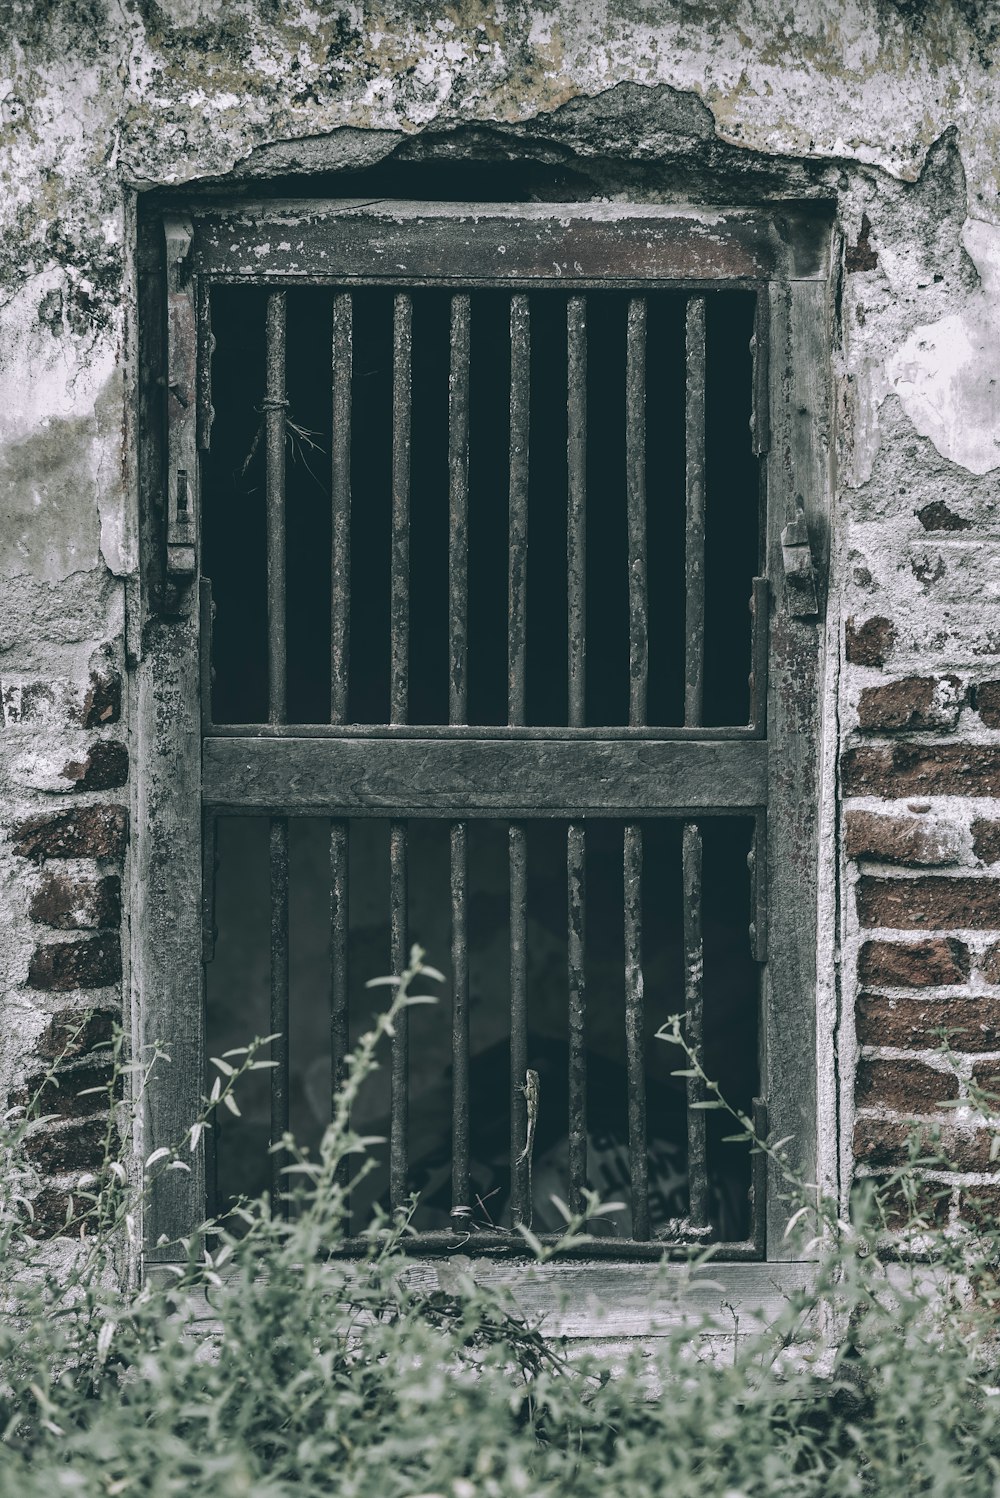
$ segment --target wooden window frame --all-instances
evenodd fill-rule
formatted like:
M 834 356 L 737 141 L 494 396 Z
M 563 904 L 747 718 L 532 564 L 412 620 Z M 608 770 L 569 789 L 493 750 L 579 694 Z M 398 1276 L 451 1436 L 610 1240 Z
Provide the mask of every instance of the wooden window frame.
M 770 1135 L 787 1139 L 790 1164 L 803 1179 L 814 1180 L 817 1160 L 816 994 L 821 652 L 830 503 L 831 219 L 825 211 L 783 203 L 770 208 L 729 210 L 656 205 L 407 203 L 269 199 L 261 202 L 201 201 L 146 210 L 139 223 L 139 468 L 145 616 L 136 703 L 141 769 L 137 795 L 135 931 L 138 1034 L 141 1044 L 165 1041 L 171 1060 L 159 1066 L 146 1092 L 143 1149 L 177 1140 L 198 1108 L 204 1085 L 203 842 L 198 806 L 202 777 L 218 776 L 216 738 L 203 757 L 200 726 L 206 669 L 200 638 L 208 621 L 198 593 L 198 448 L 211 417 L 207 346 L 199 347 L 199 304 L 211 279 L 241 283 L 532 287 L 556 278 L 565 289 L 749 289 L 759 294 L 758 335 L 768 346 L 756 396 L 756 447 L 763 455 L 767 498 L 766 573 L 769 594 L 766 755 L 751 735 L 745 747 L 766 784 L 767 830 L 762 915 L 770 913 L 761 1007 Z M 198 1151 L 190 1175 L 174 1171 L 160 1181 L 144 1216 L 145 1261 L 150 1266 L 174 1257 L 158 1243 L 192 1230 L 204 1216 L 203 1154 Z M 768 1166 L 765 1261 L 723 1268 L 733 1294 L 742 1297 L 796 1275 L 778 1173 Z M 602 1263 L 599 1277 L 624 1308 L 622 1325 L 651 1332 L 649 1300 L 656 1263 Z M 280 749 L 280 740 L 260 737 L 254 752 L 261 762 Z M 615 733 L 594 730 L 586 752 L 599 755 Z M 575 1265 L 546 1271 L 571 1293 Z M 509 1264 L 487 1271 L 509 1279 L 524 1272 Z M 693 738 L 722 738 L 708 728 Z

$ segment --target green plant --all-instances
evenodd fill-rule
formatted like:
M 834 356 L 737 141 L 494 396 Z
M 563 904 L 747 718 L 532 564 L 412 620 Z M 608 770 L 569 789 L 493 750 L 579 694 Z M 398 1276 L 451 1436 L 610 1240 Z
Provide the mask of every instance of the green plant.
M 109 1128 L 106 1169 L 68 1209 L 74 1251 L 56 1273 L 30 1229 L 30 1183 L 21 1164 L 29 1118 L 7 1117 L 0 1138 L 0 1495 L 254 1494 L 336 1494 L 341 1498 L 505 1498 L 514 1494 L 684 1498 L 876 1494 L 1000 1494 L 1000 1391 L 996 1390 L 996 1239 L 991 1226 L 964 1233 L 941 1228 L 926 1212 L 921 1176 L 943 1162 L 915 1137 L 908 1162 L 884 1181 L 860 1188 L 848 1223 L 810 1187 L 788 1178 L 803 1250 L 815 1259 L 815 1277 L 765 1330 L 705 1341 L 705 1326 L 689 1323 L 648 1347 L 600 1355 L 574 1352 L 523 1320 L 511 1298 L 484 1290 L 460 1264 L 434 1289 L 412 1275 L 403 1249 L 410 1216 L 375 1217 L 360 1262 L 330 1256 L 347 1231 L 345 1174 L 368 1170 L 365 1142 L 350 1127 L 350 1105 L 418 979 L 435 976 L 416 951 L 388 1009 L 352 1057 L 329 1130 L 314 1160 L 285 1140 L 295 1210 L 286 1222 L 263 1200 L 240 1204 L 236 1223 L 206 1224 L 183 1245 L 185 1264 L 133 1288 L 117 1271 L 118 1246 L 134 1225 L 136 1192 Z M 262 1042 L 218 1060 L 219 1079 L 183 1141 L 146 1161 L 145 1176 L 186 1167 L 214 1107 L 236 1108 L 241 1077 L 265 1061 Z M 781 1144 L 755 1138 L 750 1121 L 733 1111 L 734 1132 L 783 1168 Z M 672 1021 L 663 1033 L 684 1049 L 713 1106 L 727 1106 Z M 156 1056 L 132 1064 L 139 1094 Z M 109 1101 L 126 1064 L 118 1041 Z M 583 1217 L 567 1222 L 566 1241 L 577 1240 Z

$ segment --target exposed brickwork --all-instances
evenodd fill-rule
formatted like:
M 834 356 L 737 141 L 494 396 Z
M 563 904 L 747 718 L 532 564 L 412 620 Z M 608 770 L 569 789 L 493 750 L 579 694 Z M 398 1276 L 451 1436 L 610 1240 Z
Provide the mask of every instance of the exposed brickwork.
M 79 1237 L 82 1229 L 85 1235 L 93 1231 L 94 1222 L 85 1220 L 81 1225 L 74 1220 L 91 1205 L 89 1200 L 83 1199 L 66 1190 L 46 1186 L 32 1200 L 33 1219 L 28 1229 L 31 1236 L 41 1239 L 47 1239 L 62 1236 Z M 67 1217 L 72 1212 L 73 1227 L 67 1228 Z
M 897 816 L 851 809 L 845 815 L 845 851 L 854 860 L 869 859 L 892 864 L 937 867 L 952 865 L 960 860 L 963 847 L 961 832 L 955 825 L 937 819 L 920 816 Z
M 979 962 L 979 970 L 983 978 L 989 983 L 1000 984 L 1000 942 L 995 942 L 988 947 L 981 956 Z
M 856 1003 L 856 1021 L 858 1040 L 863 1045 L 915 1050 L 939 1048 L 946 1044 L 958 1052 L 976 1052 L 1000 1050 L 1000 1001 L 981 995 L 959 995 L 944 999 L 890 998 L 862 992 Z
M 896 629 L 890 619 L 875 615 L 857 625 L 853 619 L 848 619 L 846 626 L 845 643 L 847 661 L 852 664 L 871 667 L 883 667 L 896 641 Z
M 1000 680 L 990 680 L 978 684 L 975 689 L 974 698 L 974 704 L 985 726 L 992 728 L 1000 728 Z
M 860 746 L 847 750 L 842 757 L 842 781 L 845 794 L 901 798 L 941 795 L 1000 797 L 1000 745 L 940 743 L 927 745 Z
M 958 1091 L 957 1079 L 950 1072 L 940 1071 L 916 1060 L 865 1059 L 860 1062 L 857 1070 L 856 1099 L 860 1107 L 881 1105 L 902 1113 L 932 1113 L 940 1102 L 957 1097 Z
M 128 836 L 128 813 L 122 805 L 99 805 L 30 817 L 15 829 L 13 845 L 17 853 L 40 862 L 46 858 L 95 857 L 120 859 L 124 854 Z
M 1000 821 L 987 819 L 977 819 L 973 821 L 971 829 L 974 855 L 984 863 L 994 863 L 1000 861 Z
M 122 685 L 121 676 L 116 672 L 91 672 L 90 683 L 81 705 L 80 720 L 85 728 L 95 728 L 115 723 L 119 720 L 121 712 Z
M 906 880 L 861 876 L 856 887 L 857 910 L 862 926 L 906 930 L 941 929 L 1000 930 L 1000 881 L 994 879 L 958 877 L 954 878 L 929 876 Z
M 863 688 L 859 702 L 859 726 L 863 731 L 886 732 L 905 730 L 953 730 L 957 725 L 960 710 L 966 699 L 966 690 L 958 677 L 951 675 L 942 677 L 911 677 Z
M 92 937 L 41 945 L 36 948 L 29 965 L 28 984 L 32 988 L 59 991 L 106 986 L 120 981 L 122 971 L 119 934 L 115 932 Z
M 854 1155 L 859 1162 L 873 1169 L 891 1169 L 911 1161 L 911 1139 L 918 1152 L 918 1157 L 955 1170 L 981 1172 L 991 1168 L 992 1132 L 986 1129 L 962 1130 L 924 1124 L 915 1124 L 905 1119 L 861 1115 L 856 1121 L 853 1136 Z
M 913 988 L 960 983 L 968 977 L 970 969 L 970 956 L 966 944 L 954 938 L 940 938 L 935 940 L 905 943 L 867 941 L 862 947 L 859 959 L 859 976 L 862 982 L 883 987 L 906 987 Z
M 975 1085 L 1000 1101 L 1000 1060 L 978 1062 L 973 1069 L 973 1076 Z
M 119 788 L 127 783 L 129 766 L 128 750 L 123 743 L 112 740 L 102 740 L 92 745 L 83 761 L 68 761 L 62 772 L 64 778 L 74 784 L 76 789 L 93 791 Z
M 878 257 L 869 240 L 871 225 L 867 214 L 863 213 L 857 242 L 853 245 L 849 244 L 845 246 L 844 263 L 845 270 L 850 273 L 875 270 L 878 266 Z
M 936 1227 L 943 1227 L 949 1219 L 952 1193 L 951 1186 L 943 1182 L 923 1180 L 917 1183 L 912 1199 L 908 1199 L 900 1184 L 896 1182 L 883 1184 L 879 1190 L 879 1201 L 887 1229 L 897 1231 L 906 1228 L 915 1216 Z
M 969 519 L 956 513 L 943 501 L 937 500 L 918 508 L 915 513 L 925 531 L 944 531 L 955 532 L 969 529 L 972 523 Z
M 1000 1224 L 1000 1180 L 994 1183 L 969 1186 L 960 1193 L 958 1214 L 961 1220 L 973 1227 L 994 1234 Z
M 109 1105 L 108 1086 L 112 1076 L 110 1058 L 102 1061 L 98 1059 L 74 1066 L 70 1069 L 60 1068 L 54 1080 L 46 1082 L 43 1073 L 30 1077 L 10 1097 L 10 1106 L 27 1108 L 34 1098 L 38 1096 L 38 1112 L 44 1115 L 54 1115 L 60 1119 L 83 1118 L 105 1111 Z
M 58 929 L 69 930 L 84 930 L 117 927 L 121 918 L 120 880 L 117 875 L 93 878 L 71 877 L 49 871 L 32 897 L 30 913 L 34 920 Z
M 66 1124 L 40 1125 L 29 1134 L 25 1142 L 25 1153 L 39 1169 L 50 1174 L 79 1170 L 94 1170 L 101 1162 L 107 1126 L 105 1118 L 100 1115 Z
M 120 1022 L 121 1013 L 118 1007 L 93 1009 L 67 1007 L 58 1011 L 52 1018 L 35 1047 L 35 1053 L 42 1061 L 51 1061 L 59 1057 L 75 1057 L 102 1046 L 111 1045 L 115 1023 Z

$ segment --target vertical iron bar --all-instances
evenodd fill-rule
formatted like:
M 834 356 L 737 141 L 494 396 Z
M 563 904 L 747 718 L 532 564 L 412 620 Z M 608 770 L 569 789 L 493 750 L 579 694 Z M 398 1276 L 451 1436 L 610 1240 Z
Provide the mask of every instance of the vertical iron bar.
M 348 956 L 349 914 L 348 871 L 349 839 L 348 823 L 343 820 L 331 820 L 329 853 L 330 861 L 330 1008 L 331 1076 L 333 1092 L 338 1092 L 346 1077 L 346 1059 L 349 1047 Z
M 527 948 L 526 917 L 527 896 L 526 833 L 523 825 L 511 824 L 509 828 L 511 1035 L 510 1048 L 511 1174 L 511 1209 L 513 1222 L 530 1221 L 531 1206 L 527 1194 L 528 1162 L 524 1157 L 527 1143 L 527 1109 L 525 1093 L 527 1070 Z
M 331 474 L 332 524 L 331 592 L 331 722 L 337 724 L 347 721 L 350 632 L 350 581 L 352 369 L 353 361 L 353 304 L 350 292 L 334 294 L 332 336 L 332 441 Z
M 569 1058 L 569 1115 L 568 1119 L 569 1203 L 571 1211 L 580 1212 L 583 1206 L 583 1190 L 587 1183 L 586 1048 L 585 935 L 585 829 L 583 823 L 570 823 L 567 834 L 568 918 Z
M 704 296 L 692 296 L 686 304 L 686 386 L 685 409 L 686 499 L 685 686 L 685 726 L 698 726 L 702 724 L 704 680 L 705 564 L 705 410 L 706 388 L 706 301 Z
M 449 721 L 453 724 L 465 724 L 468 714 L 468 506 L 469 440 L 470 296 L 461 292 L 451 298 L 449 401 L 449 504 L 450 526 L 449 564 Z
M 271 1070 L 270 1121 L 271 1211 L 276 1216 L 288 1217 L 288 1201 L 281 1199 L 287 1188 L 281 1173 L 286 1162 L 282 1150 L 274 1148 L 289 1129 L 289 900 L 288 821 L 286 817 L 272 817 L 270 821 L 269 856 L 270 892 L 270 1030 L 275 1036 L 270 1057 L 276 1064 Z
M 510 377 L 508 634 L 508 720 L 510 725 L 524 725 L 526 712 L 526 639 L 527 519 L 529 468 L 530 342 L 529 302 L 526 294 L 516 294 L 511 297 L 510 317 L 511 372 Z
M 646 298 L 633 296 L 628 304 L 626 367 L 626 460 L 629 569 L 629 672 L 630 676 L 629 721 L 631 726 L 645 726 L 647 719 L 648 669 L 648 612 L 647 603 L 645 405 L 646 363 Z
M 685 823 L 683 828 L 682 857 L 684 977 L 686 1017 L 685 1033 L 687 1041 L 699 1064 L 703 1064 L 704 992 L 704 958 L 701 915 L 702 907 L 702 838 L 698 823 Z M 691 1106 L 705 1099 L 704 1087 L 699 1078 L 690 1076 L 687 1081 L 688 1106 L 687 1119 L 688 1151 L 689 1217 L 693 1228 L 705 1227 L 707 1219 L 706 1115 L 703 1109 Z
M 759 811 L 755 817 L 752 847 L 747 858 L 751 887 L 750 893 L 751 901 L 750 931 L 751 953 L 756 962 L 766 962 L 768 940 L 766 811 Z
M 587 344 L 586 299 L 582 295 L 568 298 L 567 315 L 568 390 L 567 401 L 568 427 L 567 431 L 568 497 L 567 532 L 568 618 L 568 669 L 569 725 L 577 728 L 585 725 L 586 633 L 586 540 Z
M 767 1202 L 767 1180 L 768 1158 L 763 1149 L 758 1148 L 752 1156 L 752 1215 L 751 1232 L 758 1257 L 763 1260 L 766 1256 Z M 766 1101 L 755 1097 L 752 1104 L 752 1118 L 755 1136 L 760 1142 L 766 1142 L 768 1134 L 768 1111 Z
M 280 290 L 268 294 L 266 317 L 266 389 L 264 405 L 266 464 L 268 641 L 268 722 L 283 723 L 286 717 L 286 549 L 285 526 L 286 326 L 286 294 Z
M 211 580 L 203 575 L 200 579 L 200 640 L 201 730 L 203 736 L 210 732 L 213 720 L 212 691 L 214 672 L 212 661 L 212 645 L 215 608 L 213 601 Z
M 632 822 L 624 828 L 624 922 L 625 954 L 625 1014 L 629 1149 L 632 1210 L 632 1237 L 643 1241 L 650 1236 L 644 1052 L 644 995 L 642 961 L 642 889 L 643 845 L 641 825 Z
M 214 960 L 216 939 L 215 914 L 215 895 L 218 860 L 217 845 L 217 816 L 214 811 L 206 808 L 202 814 L 203 839 L 202 844 L 202 961 L 206 964 Z
M 753 578 L 750 608 L 752 618 L 751 639 L 750 711 L 749 716 L 750 725 L 759 737 L 766 736 L 769 633 L 769 585 L 767 577 Z
M 465 823 L 459 821 L 451 826 L 451 872 L 452 1023 L 452 1212 L 469 1207 L 469 981 L 467 915 L 467 832 Z
M 395 1019 L 391 1058 L 390 1187 L 391 1204 L 394 1211 L 406 1201 L 408 1186 L 408 1013 L 404 1008 Z M 407 830 L 404 822 L 392 822 L 390 826 L 390 874 L 391 960 L 394 975 L 400 976 L 406 968 L 408 960 L 407 941 Z
M 405 723 L 408 717 L 410 468 L 412 349 L 412 299 L 408 294 L 398 293 L 394 302 L 392 496 L 391 598 L 390 607 L 390 722 Z

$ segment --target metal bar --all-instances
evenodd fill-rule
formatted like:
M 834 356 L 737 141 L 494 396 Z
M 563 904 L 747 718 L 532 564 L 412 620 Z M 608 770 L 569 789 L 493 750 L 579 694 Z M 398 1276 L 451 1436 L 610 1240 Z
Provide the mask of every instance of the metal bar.
M 350 594 L 351 572 L 350 543 L 351 509 L 351 440 L 353 341 L 353 307 L 351 293 L 340 292 L 333 297 L 332 353 L 332 443 L 331 466 L 332 533 L 331 582 L 331 723 L 343 723 L 347 717 L 350 643 Z
M 281 1173 L 286 1162 L 282 1151 L 274 1148 L 288 1131 L 289 1125 L 289 900 L 288 823 L 285 817 L 272 817 L 270 823 L 269 851 L 270 899 L 270 1031 L 276 1037 L 272 1043 L 270 1058 L 275 1064 L 270 1073 L 271 1211 L 276 1216 L 288 1217 L 288 1201 L 283 1199 L 287 1186 Z
M 399 1251 L 408 1255 L 455 1253 L 500 1259 L 531 1260 L 531 1252 L 519 1234 L 490 1231 L 469 1232 L 460 1227 L 409 1234 L 399 1242 Z M 691 1245 L 704 1247 L 702 1239 L 680 1238 L 671 1244 L 658 1239 L 638 1240 L 608 1236 L 587 1238 L 560 1251 L 559 1258 L 645 1262 L 678 1261 L 691 1264 Z M 762 1257 L 756 1241 L 749 1239 L 712 1244 L 711 1264 L 755 1262 Z M 372 1251 L 369 1237 L 353 1237 L 332 1242 L 326 1251 L 335 1258 L 364 1257 Z M 542 1244 L 554 1244 L 560 1241 L 559 1233 L 538 1233 L 537 1237 Z
M 330 868 L 330 998 L 331 1080 L 334 1092 L 339 1090 L 346 1078 L 346 1059 L 349 1048 L 349 1000 L 348 977 L 349 897 L 348 875 L 349 829 L 347 821 L 331 819 L 329 848 Z
M 768 933 L 767 882 L 767 846 L 766 811 L 760 811 L 755 815 L 753 841 L 747 860 L 751 879 L 751 900 L 750 933 L 751 951 L 755 961 L 764 962 L 767 958 Z
M 586 896 L 585 885 L 585 829 L 583 823 L 570 823 L 567 834 L 568 928 L 568 1036 L 569 1048 L 568 1081 L 569 1101 L 568 1130 L 569 1202 L 571 1211 L 578 1212 L 583 1209 L 583 1191 L 587 1183 L 586 1036 L 585 935 Z
M 527 941 L 526 920 L 527 898 L 526 835 L 524 826 L 512 823 L 509 828 L 511 1036 L 510 1043 L 511 1181 L 511 1212 L 513 1222 L 530 1222 L 531 1206 L 528 1187 L 527 1122 L 526 1084 L 528 1064 L 527 1041 Z
M 758 289 L 756 299 L 754 329 L 751 341 L 753 392 L 752 423 L 752 451 L 759 456 L 767 453 L 770 445 L 769 378 L 768 368 L 770 312 L 768 288 L 766 284 Z
M 508 638 L 508 722 L 512 725 L 524 725 L 526 713 L 526 685 L 527 523 L 529 470 L 530 353 L 529 301 L 527 295 L 519 294 L 511 297 L 510 316 L 511 366 L 510 383 Z
M 468 716 L 468 529 L 470 325 L 470 297 L 463 292 L 451 298 L 449 402 L 449 723 L 465 724 Z
M 704 954 L 701 917 L 702 901 L 702 838 L 698 823 L 685 823 L 682 836 L 683 937 L 686 1023 L 685 1032 L 687 1042 L 699 1063 L 703 1061 L 704 989 Z M 704 1086 L 698 1077 L 688 1077 L 687 1082 L 687 1131 L 689 1198 L 689 1218 L 694 1228 L 704 1227 L 707 1220 L 706 1114 L 702 1108 L 692 1106 L 705 1100 Z
M 211 443 L 211 430 L 215 414 L 212 402 L 212 357 L 217 346 L 211 323 L 211 281 L 203 275 L 198 280 L 196 295 L 197 300 L 198 332 L 197 389 L 197 443 L 199 450 L 209 450 Z
M 767 1187 L 768 1155 L 759 1147 L 752 1156 L 752 1212 L 751 1237 L 758 1259 L 766 1259 L 767 1233 Z M 762 1098 L 754 1098 L 752 1106 L 752 1120 L 757 1141 L 766 1142 L 769 1128 L 767 1103 Z
M 705 571 L 705 491 L 706 303 L 703 295 L 688 299 L 686 311 L 686 392 L 685 396 L 686 508 L 685 679 L 685 724 L 694 726 L 702 724 L 704 679 Z
M 216 938 L 215 917 L 215 888 L 218 863 L 217 848 L 217 815 L 205 809 L 202 814 L 202 962 L 206 964 L 214 960 Z
M 391 600 L 390 605 L 390 721 L 394 724 L 406 723 L 408 715 L 409 617 L 409 562 L 412 356 L 412 297 L 400 292 L 394 302 L 392 504 Z
M 645 451 L 646 319 L 646 298 L 633 296 L 628 304 L 626 362 L 626 463 L 629 572 L 629 723 L 639 727 L 646 723 L 648 686 L 648 619 L 646 541 L 646 455 Z
M 626 725 L 576 728 L 564 726 L 454 725 L 333 724 L 313 723 L 285 725 L 224 723 L 212 725 L 210 736 L 216 740 L 248 737 L 345 740 L 353 737 L 367 740 L 388 739 L 399 741 L 444 739 L 453 742 L 465 739 L 517 742 L 631 742 L 635 741 L 665 743 L 709 741 L 747 741 L 761 737 L 750 725 L 630 728 Z
M 212 662 L 212 645 L 215 608 L 212 598 L 211 580 L 203 575 L 199 580 L 200 594 L 200 632 L 199 647 L 201 702 L 201 735 L 207 735 L 213 731 L 212 718 L 212 689 L 214 672 Z
M 770 592 L 768 578 L 756 576 L 753 580 L 750 607 L 752 621 L 751 630 L 751 661 L 749 722 L 752 729 L 762 738 L 766 733 L 769 638 L 769 612 Z
M 470 1104 L 469 1095 L 469 979 L 467 913 L 467 831 L 465 822 L 452 824 L 450 835 L 450 850 L 452 985 L 452 1211 L 456 1214 L 470 1208 L 469 1155 Z
M 394 1211 L 405 1203 L 408 1192 L 408 1061 L 409 1039 L 408 1013 L 404 1008 L 395 1019 L 391 1056 L 390 1187 L 391 1204 Z M 407 938 L 407 830 L 404 822 L 393 822 L 390 826 L 390 886 L 391 958 L 393 973 L 399 977 L 406 968 L 408 959 Z
M 630 823 L 624 828 L 624 887 L 625 1017 L 629 1150 L 632 1207 L 632 1237 L 641 1241 L 650 1237 L 644 1049 L 644 995 L 642 961 L 642 884 L 643 850 L 642 830 L 640 824 Z
M 286 556 L 285 533 L 285 433 L 287 404 L 285 381 L 286 349 L 286 296 L 284 292 L 272 292 L 268 295 L 266 317 L 266 391 L 264 403 L 266 458 L 268 642 L 268 718 L 273 724 L 286 720 Z
M 568 504 L 567 521 L 568 640 L 568 701 L 570 726 L 581 727 L 585 722 L 586 635 L 586 538 L 587 349 L 586 298 L 572 295 L 567 303 L 567 346 L 568 368 L 567 411 L 568 416 L 567 441 Z

